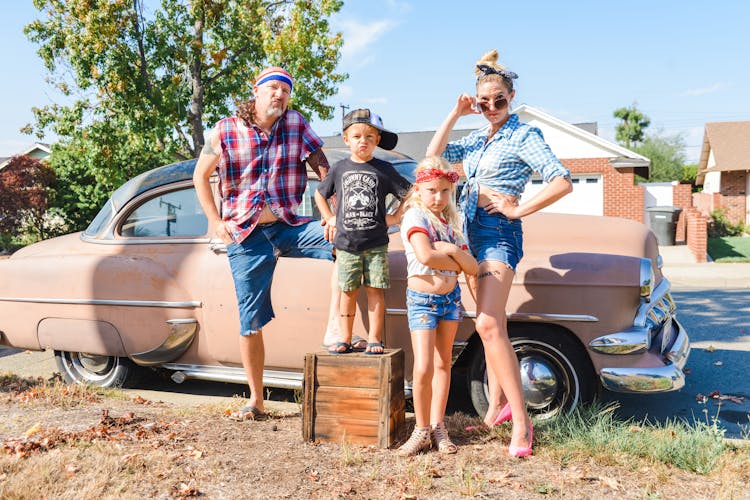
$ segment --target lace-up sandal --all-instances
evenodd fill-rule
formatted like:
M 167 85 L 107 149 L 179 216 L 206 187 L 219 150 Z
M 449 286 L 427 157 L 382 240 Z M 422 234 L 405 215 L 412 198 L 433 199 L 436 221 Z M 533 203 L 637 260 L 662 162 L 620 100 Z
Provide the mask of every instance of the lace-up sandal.
M 415 427 L 410 437 L 398 450 L 398 454 L 405 457 L 409 456 L 413 456 L 423 451 L 428 451 L 432 448 L 432 444 L 430 427 L 420 428 Z
M 457 453 L 457 446 L 451 441 L 446 428 L 443 422 L 438 422 L 432 428 L 432 438 L 434 439 L 435 445 L 439 452 L 443 454 L 453 454 Z

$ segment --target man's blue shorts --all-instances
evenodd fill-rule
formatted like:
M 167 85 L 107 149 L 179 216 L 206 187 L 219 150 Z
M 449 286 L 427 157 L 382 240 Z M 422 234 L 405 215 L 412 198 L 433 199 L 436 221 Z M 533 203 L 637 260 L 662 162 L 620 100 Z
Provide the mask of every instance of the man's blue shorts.
M 467 236 L 469 248 L 479 263 L 490 260 L 503 262 L 514 271 L 523 254 L 523 232 L 521 219 L 509 219 L 501 214 L 489 214 L 483 209 L 477 208 L 474 220 L 467 223 Z
M 461 292 L 458 283 L 453 291 L 443 294 L 433 294 L 420 292 L 407 288 L 406 297 L 409 327 L 410 331 L 427 330 L 432 330 L 436 329 L 440 321 L 462 321 L 463 313 L 461 302 Z
M 240 335 L 245 336 L 255 334 L 274 317 L 271 301 L 271 287 L 273 275 L 278 257 L 316 258 L 320 259 L 333 260 L 333 245 L 324 238 L 323 228 L 316 219 L 300 226 L 291 226 L 283 222 L 260 224 L 240 243 L 232 243 L 226 246 L 239 306 L 240 324 Z

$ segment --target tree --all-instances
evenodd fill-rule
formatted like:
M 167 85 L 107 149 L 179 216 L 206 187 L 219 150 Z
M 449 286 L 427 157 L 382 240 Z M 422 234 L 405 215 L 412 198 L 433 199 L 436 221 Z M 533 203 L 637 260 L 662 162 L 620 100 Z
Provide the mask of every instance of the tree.
M 626 148 L 631 149 L 635 145 L 642 142 L 644 138 L 644 130 L 650 125 L 650 119 L 641 113 L 637 108 L 637 103 L 633 103 L 632 107 L 627 107 L 616 109 L 613 114 L 616 118 L 622 119 L 622 123 L 616 125 L 616 140 Z
M 685 145 L 683 137 L 679 134 L 671 136 L 667 136 L 659 134 L 655 134 L 646 137 L 642 144 L 633 148 L 634 151 L 650 159 L 651 163 L 649 181 L 654 182 L 666 182 L 678 180 L 682 180 L 683 176 L 683 166 L 685 162 L 685 156 L 684 152 Z
M 41 137 L 48 128 L 61 138 L 49 161 L 70 185 L 70 192 L 59 199 L 76 204 L 63 206 L 80 229 L 80 221 L 91 217 L 91 208 L 127 177 L 172 160 L 197 156 L 204 143 L 204 127 L 229 114 L 234 103 L 251 97 L 253 79 L 265 65 L 276 64 L 286 67 L 296 78 L 292 106 L 305 114 L 314 113 L 324 119 L 332 118 L 334 108 L 323 103 L 348 75 L 334 72 L 343 42 L 341 34 L 331 34 L 327 17 L 341 9 L 342 0 L 162 0 L 152 13 L 145 10 L 143 0 L 33 0 L 43 16 L 24 28 L 30 40 L 40 45 L 38 52 L 52 76 L 50 80 L 73 104 L 34 108 L 36 123 L 24 129 Z
M 30 230 L 37 239 L 44 239 L 47 235 L 46 214 L 54 194 L 53 185 L 55 181 L 55 175 L 52 168 L 38 160 L 27 155 L 20 155 L 12 158 L 9 162 L 0 172 L 0 232 L 17 238 L 25 230 Z

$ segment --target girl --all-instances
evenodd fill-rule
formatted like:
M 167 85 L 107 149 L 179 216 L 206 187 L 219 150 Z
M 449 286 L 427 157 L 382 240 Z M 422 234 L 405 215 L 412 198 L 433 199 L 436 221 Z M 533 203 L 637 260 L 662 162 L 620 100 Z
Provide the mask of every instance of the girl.
M 444 415 L 450 386 L 452 346 L 458 325 L 462 318 L 458 272 L 475 275 L 479 264 L 468 252 L 458 227 L 459 222 L 455 205 L 455 189 L 458 175 L 446 160 L 438 157 L 427 157 L 417 166 L 415 184 L 404 205 L 406 210 L 401 225 L 401 233 L 404 244 L 408 275 L 407 302 L 409 324 L 414 355 L 413 384 L 413 397 L 416 425 L 411 437 L 399 449 L 399 455 L 409 456 L 431 449 L 433 440 L 440 453 L 456 453 L 457 449 L 450 439 L 444 424 Z
M 523 254 L 521 218 L 542 209 L 572 191 L 570 175 L 545 142 L 539 129 L 520 122 L 519 117 L 511 112 L 511 104 L 515 96 L 513 81 L 518 75 L 497 63 L 498 53 L 493 50 L 483 55 L 475 66 L 476 97 L 462 94 L 428 146 L 427 155 L 441 155 L 453 163 L 462 162 L 468 178 L 462 194 L 462 211 L 466 221 L 466 233 L 472 253 L 480 263 L 477 285 L 477 316 L 476 327 L 484 346 L 489 392 L 489 406 L 484 422 L 490 427 L 510 418 L 513 422 L 513 433 L 508 451 L 511 456 L 520 457 L 532 454 L 533 429 L 525 405 L 518 360 L 508 337 L 505 309 L 516 267 Z M 448 142 L 449 134 L 459 117 L 482 113 L 488 124 L 456 141 Z M 519 205 L 518 200 L 533 171 L 538 171 L 547 184 L 538 194 Z M 503 394 L 509 403 L 505 406 L 501 403 Z

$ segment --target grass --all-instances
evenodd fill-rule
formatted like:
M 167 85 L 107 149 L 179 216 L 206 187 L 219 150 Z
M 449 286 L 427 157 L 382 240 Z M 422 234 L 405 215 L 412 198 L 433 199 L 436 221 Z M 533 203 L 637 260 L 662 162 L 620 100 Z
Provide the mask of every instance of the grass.
M 594 404 L 577 410 L 572 414 L 560 417 L 543 425 L 543 446 L 549 448 L 563 463 L 589 457 L 604 462 L 612 460 L 636 463 L 642 462 L 659 463 L 704 475 L 710 473 L 718 464 L 727 446 L 723 439 L 723 431 L 714 424 L 705 424 L 697 421 L 690 425 L 685 421 L 673 420 L 662 424 L 656 423 L 640 424 L 631 420 L 621 421 L 614 416 L 616 407 Z
M 717 237 L 708 239 L 708 253 L 715 262 L 750 262 L 750 237 L 734 236 L 736 237 Z

